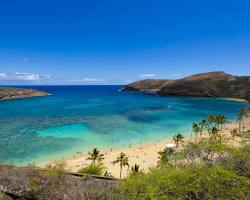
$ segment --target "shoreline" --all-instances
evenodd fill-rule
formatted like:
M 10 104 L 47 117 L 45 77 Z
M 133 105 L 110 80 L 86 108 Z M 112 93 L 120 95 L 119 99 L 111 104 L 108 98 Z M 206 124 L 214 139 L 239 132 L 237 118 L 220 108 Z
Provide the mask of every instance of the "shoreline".
M 249 102 L 245 99 L 235 98 L 221 98 L 224 99 L 234 101 L 246 103 L 247 103 Z
M 164 149 L 166 145 L 174 141 L 170 138 L 165 138 L 167 139 L 162 139 L 158 141 L 140 144 L 129 147 L 125 147 L 110 149 L 111 150 L 105 149 L 99 149 L 104 155 L 103 163 L 106 169 L 104 169 L 113 175 L 115 177 L 119 177 L 119 165 L 114 165 L 110 162 L 114 161 L 120 152 L 124 152 L 128 156 L 129 160 L 129 165 L 134 167 L 134 163 L 140 165 L 140 169 L 146 172 L 152 167 L 156 167 L 158 159 L 158 152 Z M 66 170 L 70 172 L 77 172 L 80 168 L 88 166 L 92 162 L 86 159 L 88 156 L 88 152 L 84 152 L 83 154 L 79 154 L 59 160 L 65 163 Z M 227 136 L 231 135 L 230 130 L 234 128 L 238 128 L 238 123 L 235 121 L 225 126 L 222 131 L 223 135 Z M 53 164 L 56 160 L 52 161 L 49 161 L 45 163 L 41 163 L 36 166 L 45 167 L 49 164 Z M 184 134 L 184 144 L 190 141 L 191 137 L 190 134 Z M 250 116 L 245 121 L 245 126 L 246 130 L 250 129 Z M 127 176 L 128 172 L 128 167 L 124 167 L 122 175 L 123 178 Z M 238 146 L 240 145 L 239 141 L 235 140 L 229 143 L 234 146 Z M 209 137 L 206 133 L 203 137 Z M 194 140 L 194 137 L 191 139 Z

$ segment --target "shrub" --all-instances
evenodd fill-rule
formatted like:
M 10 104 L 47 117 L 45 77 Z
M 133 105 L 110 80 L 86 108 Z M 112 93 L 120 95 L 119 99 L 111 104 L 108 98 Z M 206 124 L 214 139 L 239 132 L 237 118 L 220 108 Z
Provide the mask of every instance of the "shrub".
M 46 176 L 53 177 L 61 176 L 65 174 L 65 163 L 63 162 L 57 161 L 59 162 L 54 163 L 56 164 L 51 164 L 47 166 L 45 173 Z
M 82 168 L 77 172 L 87 174 L 98 175 L 102 175 L 104 171 L 105 167 L 100 163 L 98 164 L 92 164 L 86 167 Z
M 249 130 L 245 132 L 244 132 L 242 136 L 242 138 L 248 141 L 250 141 L 250 130 Z
M 120 192 L 120 196 L 129 199 L 198 199 L 249 199 L 250 197 L 249 191 L 250 181 L 248 178 L 240 176 L 231 171 L 227 171 L 221 167 L 213 167 L 209 168 L 199 167 L 185 167 L 183 166 L 179 168 L 169 167 L 158 169 L 154 169 L 148 174 L 141 176 L 133 176 L 129 178 L 119 186 L 118 191 Z
M 230 170 L 232 170 L 239 175 L 244 176 L 250 178 L 250 145 L 246 145 L 241 148 L 237 149 L 236 148 L 234 152 L 231 152 L 230 156 L 222 163 L 224 167 L 225 167 Z
M 28 188 L 32 191 L 34 191 L 38 190 L 38 189 L 41 184 L 40 182 L 41 182 L 38 177 L 33 177 L 29 180 L 28 184 Z

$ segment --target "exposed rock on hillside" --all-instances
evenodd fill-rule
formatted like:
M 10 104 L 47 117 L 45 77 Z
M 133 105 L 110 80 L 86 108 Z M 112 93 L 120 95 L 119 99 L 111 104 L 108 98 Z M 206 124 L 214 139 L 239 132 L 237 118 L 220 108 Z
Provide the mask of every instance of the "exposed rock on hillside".
M 210 72 L 206 73 L 198 74 L 175 80 L 143 80 L 132 83 L 124 87 L 122 91 L 134 91 L 155 93 L 161 95 L 184 96 L 210 97 L 215 97 L 236 98 L 245 99 L 249 100 L 250 96 L 250 76 L 235 76 L 221 72 Z
M 45 91 L 41 91 L 32 89 L 19 88 L 5 87 L 0 87 L 0 100 L 5 100 L 12 99 L 23 98 L 39 96 L 45 96 L 49 94 Z
M 95 199 L 106 200 L 111 199 L 111 194 L 115 186 L 120 183 L 119 179 L 86 175 L 73 175 L 69 173 L 57 171 L 50 171 L 50 172 L 38 170 L 33 167 L 18 167 L 7 165 L 0 165 L 0 198 L 1 200 L 1 195 L 6 198 L 6 200 L 12 199 L 33 200 L 63 200 L 86 199 Z

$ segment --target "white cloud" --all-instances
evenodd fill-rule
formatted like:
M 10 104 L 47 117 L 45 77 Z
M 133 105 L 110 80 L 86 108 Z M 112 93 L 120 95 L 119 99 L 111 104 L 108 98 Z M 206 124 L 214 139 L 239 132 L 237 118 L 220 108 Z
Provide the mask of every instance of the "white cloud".
M 45 75 L 41 74 L 43 75 L 38 74 L 22 72 L 17 72 L 13 73 L 0 73 L 0 78 L 1 80 L 14 81 L 37 81 L 50 79 L 50 76 L 49 75 Z
M 83 77 L 85 78 L 73 79 L 68 80 L 68 82 L 87 82 L 85 83 L 90 82 L 106 82 L 106 80 L 104 79 L 95 78 Z
M 157 76 L 154 74 L 141 74 L 140 77 L 145 78 L 151 78 Z
M 39 80 L 40 75 L 39 74 L 25 73 L 15 72 L 15 76 L 14 78 L 18 80 L 29 81 L 34 81 Z
M 3 79 L 5 79 L 6 75 L 5 73 L 0 73 L 0 80 Z
M 42 78 L 49 79 L 52 77 L 50 75 L 42 74 L 44 75 L 39 75 L 40 79 Z
M 90 78 L 86 77 L 81 80 L 84 82 L 105 82 L 105 80 L 104 79 Z

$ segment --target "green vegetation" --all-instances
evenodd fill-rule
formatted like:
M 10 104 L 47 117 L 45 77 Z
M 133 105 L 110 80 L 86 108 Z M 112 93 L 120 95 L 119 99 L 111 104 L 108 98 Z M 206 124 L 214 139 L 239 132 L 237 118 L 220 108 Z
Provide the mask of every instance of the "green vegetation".
M 195 136 L 196 141 L 197 140 L 198 132 L 199 134 L 201 130 L 198 124 L 194 123 L 192 125 L 192 133 L 194 132 Z M 191 134 L 191 139 L 192 137 L 192 136 Z
M 170 157 L 176 152 L 171 148 L 166 148 L 162 151 L 159 151 L 158 154 L 159 154 L 158 161 L 158 167 L 163 166 L 169 165 L 170 163 Z
M 105 167 L 100 163 L 96 164 L 92 164 L 86 167 L 82 168 L 77 172 L 85 174 L 98 175 L 103 175 L 104 173 L 103 174 Z
M 114 164 L 112 165 L 119 164 L 120 166 L 120 179 L 122 175 L 122 168 L 126 166 L 128 166 L 129 168 L 128 158 L 125 153 L 121 152 L 120 154 L 115 161 L 111 162 Z
M 250 180 L 247 178 L 242 176 L 238 176 L 235 172 L 227 170 L 221 167 L 209 167 L 211 168 L 202 167 L 182 166 L 177 168 L 168 165 L 168 167 L 157 169 L 152 169 L 148 174 L 139 176 L 132 176 L 125 181 L 118 187 L 121 194 L 121 199 L 169 199 L 214 199 L 249 199 L 250 197 L 249 189 L 250 185 Z
M 149 173 L 128 177 L 123 183 L 118 186 L 118 190 L 121 197 L 120 199 L 194 199 L 200 200 L 205 199 L 250 199 L 250 194 L 249 190 L 250 186 L 250 145 L 244 145 L 238 148 L 231 147 L 226 144 L 221 143 L 217 140 L 204 139 L 203 139 L 198 142 L 191 142 L 185 145 L 182 151 L 176 152 L 170 149 L 165 149 L 159 153 L 159 163 L 162 163 L 156 168 L 152 168 Z
M 242 134 L 242 138 L 246 141 L 249 142 L 250 140 L 250 130 L 246 131 L 246 132 Z
M 223 160 L 222 161 L 222 165 L 227 169 L 233 171 L 240 176 L 244 176 L 250 179 L 250 145 L 246 145 L 238 149 L 233 149 L 228 156 Z
M 244 132 L 245 130 L 245 119 L 248 115 L 249 114 L 249 110 L 247 109 L 240 109 L 238 115 L 237 121 L 239 122 L 239 133 Z
M 148 173 L 134 175 L 132 174 L 123 182 L 118 186 L 117 190 L 121 199 L 191 199 L 195 199 L 199 200 L 208 199 L 250 199 L 250 145 L 247 144 L 250 138 L 250 131 L 239 134 L 237 129 L 230 130 L 233 141 L 236 137 L 243 138 L 243 144 L 239 147 L 232 147 L 223 136 L 222 131 L 224 124 L 229 123 L 225 116 L 219 115 L 210 115 L 199 123 L 193 123 L 192 130 L 196 137 L 195 141 L 191 141 L 187 143 L 180 149 L 166 148 L 159 152 L 158 165 L 156 168 L 151 168 Z M 183 137 L 176 135 L 173 138 L 177 146 L 178 146 Z M 202 138 L 205 130 L 210 136 Z M 200 136 L 200 140 L 197 141 L 198 136 Z M 247 114 L 244 114 L 244 119 Z
M 97 162 L 101 162 L 104 158 L 104 154 L 101 154 L 99 150 L 96 148 L 95 148 L 91 151 L 93 152 L 88 152 L 89 157 L 85 159 L 90 160 L 92 161 L 92 164 L 95 164 Z
M 90 152 L 88 152 L 89 157 L 86 158 L 86 160 L 90 160 L 92 161 L 90 165 L 86 167 L 81 168 L 78 172 L 81 173 L 86 174 L 97 175 L 112 176 L 107 171 L 104 173 L 105 168 L 103 164 L 101 162 L 104 158 L 104 154 L 101 154 L 99 150 L 96 148 L 95 148 Z
M 230 123 L 229 122 L 225 116 L 221 115 L 209 115 L 207 118 L 202 120 L 201 122 L 197 123 L 193 123 L 192 126 L 191 139 L 192 137 L 192 133 L 196 134 L 195 135 L 195 140 L 197 141 L 198 136 L 202 137 L 203 133 L 206 131 L 208 132 L 211 139 L 213 139 L 214 136 L 217 136 L 219 131 L 222 131 L 224 125 L 228 123 Z
M 142 175 L 143 174 L 143 170 L 140 170 L 140 166 L 137 164 L 136 164 L 130 168 L 129 176 L 133 176 Z
M 29 181 L 28 184 L 28 188 L 32 191 L 34 192 L 37 191 L 41 184 L 40 181 L 40 179 L 36 177 L 32 177 Z
M 44 173 L 47 176 L 52 177 L 56 177 L 63 176 L 65 173 L 65 163 L 60 161 L 59 161 L 57 162 L 56 162 L 53 164 L 48 165 L 45 170 Z
M 180 146 L 178 145 L 183 143 L 183 139 L 184 139 L 183 135 L 179 134 L 175 134 L 177 135 L 174 135 L 173 139 L 176 145 L 176 149 L 177 148 Z

